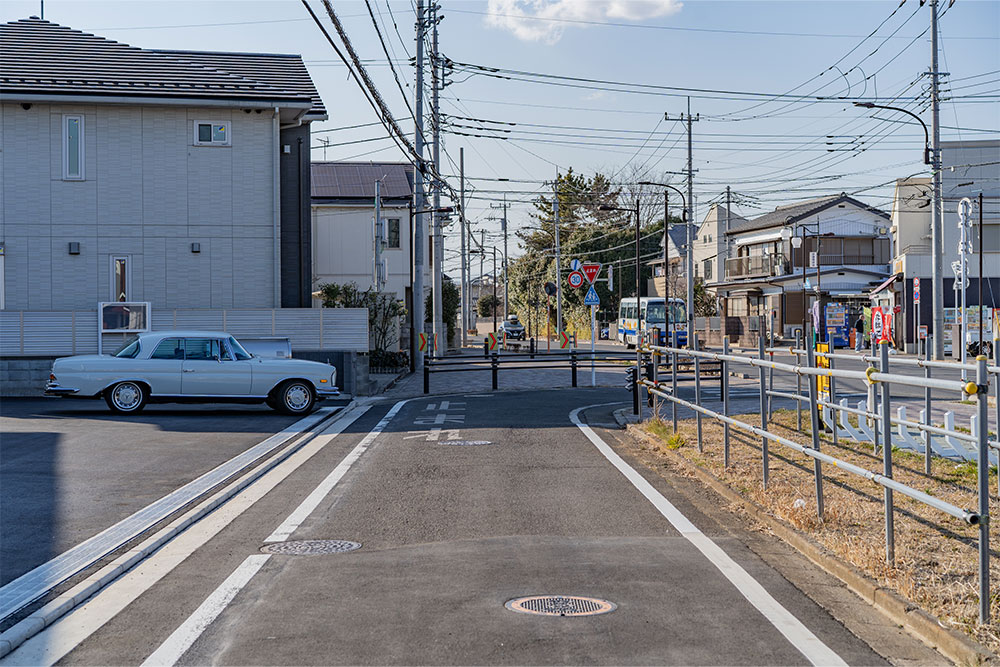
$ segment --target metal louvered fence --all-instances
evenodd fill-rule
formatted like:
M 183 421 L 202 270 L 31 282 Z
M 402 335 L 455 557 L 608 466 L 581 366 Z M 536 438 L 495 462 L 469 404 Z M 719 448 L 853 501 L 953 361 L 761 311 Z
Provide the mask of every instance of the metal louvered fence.
M 369 348 L 368 310 L 362 308 L 243 309 L 160 309 L 152 308 L 151 330 L 197 330 L 224 331 L 237 337 L 281 336 L 289 339 L 294 350 L 334 350 L 367 352 Z M 6 311 L 0 311 L 0 357 L 43 357 L 98 353 L 98 326 L 97 311 Z M 112 352 L 134 334 L 118 333 L 104 333 L 101 347 L 106 354 Z

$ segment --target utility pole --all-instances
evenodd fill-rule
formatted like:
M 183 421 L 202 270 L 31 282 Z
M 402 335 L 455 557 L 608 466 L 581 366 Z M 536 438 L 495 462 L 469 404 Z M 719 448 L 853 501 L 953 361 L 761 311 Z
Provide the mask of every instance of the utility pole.
M 557 337 L 562 331 L 561 287 L 561 261 L 560 238 L 559 203 L 559 176 L 557 168 L 556 179 L 554 185 L 554 197 L 553 201 L 554 221 L 555 254 L 556 276 L 556 293 Z
M 934 350 L 934 358 L 941 361 L 944 357 L 944 329 L 943 274 L 942 265 L 944 249 L 943 242 L 943 209 L 941 176 L 942 162 L 940 147 L 938 58 L 938 37 L 937 14 L 938 0 L 930 0 L 931 24 L 931 46 L 932 50 L 931 67 L 932 135 L 931 165 L 932 173 L 932 217 L 931 226 L 932 248 L 931 256 L 933 289 L 932 311 Z
M 483 294 L 484 268 L 485 248 L 485 231 L 481 229 L 480 252 L 480 280 L 478 294 L 478 298 L 481 299 Z M 495 308 L 495 303 L 493 307 Z
M 435 346 L 443 350 L 447 350 L 446 330 L 443 325 L 442 261 L 443 251 L 443 240 L 441 214 L 436 211 L 432 214 L 433 236 L 433 271 L 432 324 Z M 432 40 L 430 61 L 432 78 L 432 99 L 431 106 L 432 116 L 433 150 L 432 157 L 436 175 L 440 175 L 440 135 L 439 92 L 440 88 L 438 42 L 439 5 L 433 0 L 430 7 L 432 30 Z M 433 183 L 433 207 L 439 210 L 441 184 L 435 175 Z
M 504 202 L 500 205 L 491 205 L 491 208 L 502 210 L 502 215 L 500 219 L 503 236 L 504 249 L 503 250 L 503 267 L 505 283 L 504 288 L 504 302 L 505 318 L 509 311 L 509 303 L 508 299 L 509 295 L 508 262 L 507 256 L 508 248 L 508 236 L 507 213 L 508 205 L 506 201 L 506 194 L 504 194 Z M 497 218 L 489 218 L 494 220 Z
M 413 254 L 414 276 L 411 293 L 415 338 L 424 333 L 424 246 L 426 239 L 423 215 L 424 204 L 423 179 L 424 165 L 423 154 L 424 150 L 423 133 L 423 57 L 424 11 L 423 0 L 416 0 L 417 5 L 415 77 L 415 123 L 414 204 Z M 411 348 L 415 351 L 414 368 L 420 372 L 423 368 L 423 356 L 416 353 L 417 348 L 414 340 Z
M 459 152 L 460 186 L 460 229 L 461 235 L 460 252 L 461 258 L 460 281 L 460 295 L 461 307 L 460 312 L 461 344 L 464 348 L 468 343 L 468 329 L 469 319 L 468 315 L 469 299 L 469 291 L 467 282 L 466 247 L 465 187 L 464 166 L 464 147 L 460 147 Z
M 680 114 L 679 119 L 687 123 L 687 150 L 688 154 L 687 169 L 687 199 L 685 203 L 688 211 L 686 231 L 686 256 L 685 265 L 686 269 L 687 325 L 687 338 L 689 347 L 693 344 L 694 300 L 694 265 L 693 254 L 695 214 L 693 191 L 693 156 L 692 123 L 700 119 L 700 114 L 692 117 L 690 107 L 690 97 L 687 97 L 687 114 Z M 664 113 L 664 119 L 669 120 L 668 114 Z
M 382 261 L 383 239 L 386 237 L 381 212 L 380 181 L 376 180 L 374 184 L 374 209 L 373 232 L 373 246 L 374 250 L 373 259 L 373 280 L 375 291 L 380 292 L 383 286 L 385 277 L 382 268 Z
M 504 286 L 504 301 L 505 317 L 510 314 L 509 301 L 509 277 L 508 270 L 509 266 L 508 255 L 508 231 L 506 194 L 504 194 L 502 228 L 504 240 L 503 264 L 505 285 Z

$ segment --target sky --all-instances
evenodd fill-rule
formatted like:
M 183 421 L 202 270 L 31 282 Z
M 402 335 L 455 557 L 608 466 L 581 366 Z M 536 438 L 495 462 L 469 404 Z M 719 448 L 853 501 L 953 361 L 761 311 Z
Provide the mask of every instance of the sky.
M 888 211 L 894 179 L 927 172 L 922 162 L 923 130 L 903 113 L 855 108 L 852 99 L 909 108 L 930 124 L 928 94 L 930 5 L 914 0 L 836 0 L 762 1 L 684 0 L 491 0 L 484 2 L 440 0 L 439 51 L 456 64 L 442 93 L 442 172 L 457 191 L 459 151 L 464 148 L 469 218 L 476 233 L 484 229 L 488 243 L 499 240 L 498 204 L 508 199 L 510 231 L 530 225 L 531 202 L 559 172 L 602 173 L 627 180 L 638 169 L 684 189 L 687 160 L 685 126 L 677 118 L 689 108 L 693 116 L 693 160 L 696 221 L 731 187 L 736 212 L 750 218 L 787 203 L 843 191 Z M 312 160 L 404 160 L 369 104 L 299 0 L 222 1 L 132 0 L 125 2 L 45 0 L 45 19 L 139 47 L 301 54 L 329 112 L 330 120 L 314 124 Z M 1000 139 L 1000 1 L 958 0 L 940 5 L 940 69 L 943 73 L 942 140 Z M 351 41 L 395 118 L 412 140 L 415 36 L 415 0 L 369 0 L 378 34 L 365 1 L 332 2 Z M 40 0 L 0 2 L 0 19 L 7 21 L 40 14 Z M 458 232 L 446 233 L 446 271 L 457 266 Z M 319 0 L 308 0 L 329 30 L 331 25 Z

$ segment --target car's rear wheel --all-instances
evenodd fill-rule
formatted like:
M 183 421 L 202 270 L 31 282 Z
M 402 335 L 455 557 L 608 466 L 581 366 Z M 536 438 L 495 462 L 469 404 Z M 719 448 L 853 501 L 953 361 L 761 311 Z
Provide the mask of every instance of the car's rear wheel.
M 117 383 L 105 391 L 105 400 L 111 411 L 118 414 L 137 414 L 144 408 L 148 398 L 147 390 L 142 384 L 131 381 L 125 381 Z
M 314 406 L 316 398 L 314 389 L 308 382 L 297 380 L 289 380 L 280 385 L 274 395 L 274 402 L 279 412 L 291 415 L 301 415 L 308 414 Z

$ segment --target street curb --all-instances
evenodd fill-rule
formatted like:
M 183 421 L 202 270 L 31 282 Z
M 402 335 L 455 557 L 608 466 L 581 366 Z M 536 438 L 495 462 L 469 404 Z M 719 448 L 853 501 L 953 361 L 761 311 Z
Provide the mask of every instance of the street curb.
M 25 642 L 80 605 L 192 525 L 213 511 L 285 460 L 318 435 L 317 430 L 312 438 L 303 438 L 275 455 L 181 516 L 137 546 L 129 550 L 67 591 L 55 598 L 0 634 L 0 658 L 4 657 Z M 322 425 L 324 429 L 332 421 L 358 405 L 358 401 L 353 401 L 311 428 L 315 430 Z
M 965 634 L 942 625 L 938 619 L 899 594 L 879 585 L 855 567 L 837 558 L 821 545 L 770 514 L 756 503 L 746 499 L 708 471 L 698 466 L 679 454 L 668 450 L 661 450 L 662 454 L 691 472 L 704 484 L 728 501 L 739 506 L 822 569 L 841 580 L 851 591 L 875 607 L 909 632 L 959 665 L 984 665 L 997 664 L 997 656 Z M 627 429 L 647 441 L 653 441 L 652 437 L 640 429 Z M 619 420 L 618 410 L 614 417 Z

